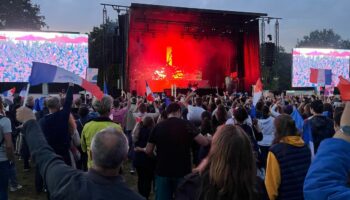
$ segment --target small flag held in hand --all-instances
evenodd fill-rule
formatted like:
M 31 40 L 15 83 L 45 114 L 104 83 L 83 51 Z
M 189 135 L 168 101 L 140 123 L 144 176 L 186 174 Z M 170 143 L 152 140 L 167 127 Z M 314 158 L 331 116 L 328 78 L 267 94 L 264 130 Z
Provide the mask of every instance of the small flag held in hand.
M 4 92 L 3 91 L 3 96 L 6 97 L 12 97 L 14 94 L 16 90 L 16 88 L 15 87 L 11 88 L 11 89 Z

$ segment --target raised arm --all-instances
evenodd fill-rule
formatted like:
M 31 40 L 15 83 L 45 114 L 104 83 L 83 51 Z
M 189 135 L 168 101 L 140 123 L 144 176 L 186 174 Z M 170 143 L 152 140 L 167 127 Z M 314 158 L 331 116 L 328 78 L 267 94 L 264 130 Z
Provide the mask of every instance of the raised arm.
M 74 177 L 78 172 L 71 168 L 65 164 L 61 157 L 54 153 L 53 149 L 49 146 L 46 140 L 43 135 L 42 131 L 39 125 L 35 119 L 34 115 L 30 109 L 23 107 L 17 109 L 17 120 L 24 123 L 23 132 L 31 153 L 32 153 L 32 157 L 36 164 L 39 169 L 40 173 L 44 179 L 50 193 L 54 194 L 59 190 L 66 187 L 64 183 L 68 183 L 67 179 Z M 66 182 L 62 183 L 63 179 Z
M 194 92 L 192 92 L 186 96 L 184 104 L 187 108 L 189 104 L 189 102 L 194 95 L 195 97 L 196 93 Z
M 75 84 L 69 83 L 69 87 L 68 87 L 66 95 L 65 102 L 63 106 L 63 110 L 68 112 L 70 113 L 73 101 L 73 85 Z

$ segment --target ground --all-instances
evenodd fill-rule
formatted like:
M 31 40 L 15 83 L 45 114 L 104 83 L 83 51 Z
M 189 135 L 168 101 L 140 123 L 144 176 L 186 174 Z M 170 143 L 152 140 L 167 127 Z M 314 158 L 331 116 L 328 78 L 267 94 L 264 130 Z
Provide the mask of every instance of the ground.
M 34 175 L 35 177 L 35 170 L 32 166 L 32 169 L 28 172 L 24 172 L 23 169 L 23 161 L 16 161 L 17 173 L 17 177 L 19 182 L 23 187 L 23 188 L 15 192 L 9 192 L 9 200 L 46 200 L 46 193 L 43 193 L 39 195 L 36 194 L 34 182 L 35 180 Z M 124 176 L 127 183 L 133 190 L 137 191 L 137 176 L 135 175 L 131 175 L 129 172 L 130 165 L 128 161 L 124 165 L 124 172 L 125 170 Z

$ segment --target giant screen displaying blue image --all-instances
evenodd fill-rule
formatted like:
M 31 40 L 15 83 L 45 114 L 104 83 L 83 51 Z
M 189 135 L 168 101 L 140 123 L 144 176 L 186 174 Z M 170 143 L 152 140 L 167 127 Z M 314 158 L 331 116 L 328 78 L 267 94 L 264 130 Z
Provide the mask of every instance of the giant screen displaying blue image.
M 85 79 L 86 74 L 86 69 L 88 66 L 88 36 L 85 34 L 72 34 L 48 32 L 30 32 L 8 31 L 0 31 L 0 82 L 27 82 L 30 74 L 33 61 L 46 63 L 58 66 L 74 73 Z

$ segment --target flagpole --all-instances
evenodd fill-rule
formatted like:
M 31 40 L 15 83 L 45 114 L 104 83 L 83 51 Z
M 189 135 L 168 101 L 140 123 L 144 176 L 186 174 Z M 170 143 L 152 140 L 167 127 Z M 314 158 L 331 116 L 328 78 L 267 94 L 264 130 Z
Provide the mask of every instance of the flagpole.
M 23 107 L 25 107 L 27 99 L 28 99 L 29 91 L 30 87 L 30 83 L 28 83 L 27 86 L 25 96 L 23 103 Z

